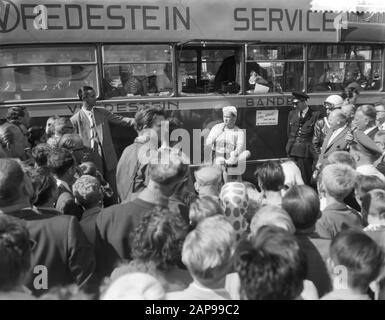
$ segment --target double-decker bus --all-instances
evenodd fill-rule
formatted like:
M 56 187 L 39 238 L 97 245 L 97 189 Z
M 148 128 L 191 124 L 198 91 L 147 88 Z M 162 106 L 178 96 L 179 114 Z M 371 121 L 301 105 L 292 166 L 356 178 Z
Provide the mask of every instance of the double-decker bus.
M 0 116 L 4 117 L 6 109 L 14 105 L 26 106 L 32 117 L 33 123 L 42 125 L 52 115 L 71 115 L 82 107 L 76 93 L 81 85 L 93 86 L 98 93 L 98 104 L 113 112 L 133 116 L 140 106 L 151 104 L 163 107 L 174 117 L 178 118 L 193 137 L 193 129 L 209 129 L 222 119 L 221 107 L 232 104 L 238 108 L 238 126 L 246 130 L 247 149 L 251 151 L 251 160 L 284 158 L 285 154 L 287 116 L 291 108 L 291 91 L 306 91 L 310 96 L 309 105 L 320 106 L 328 95 L 341 92 L 342 88 L 354 81 L 362 88 L 358 103 L 372 103 L 384 96 L 384 68 L 385 16 L 381 14 L 372 15 L 348 13 L 346 21 L 340 21 L 341 14 L 333 12 L 312 12 L 310 0 L 207 0 L 109 0 L 0 0 Z M 133 140 L 135 133 L 113 128 L 113 135 L 118 153 Z

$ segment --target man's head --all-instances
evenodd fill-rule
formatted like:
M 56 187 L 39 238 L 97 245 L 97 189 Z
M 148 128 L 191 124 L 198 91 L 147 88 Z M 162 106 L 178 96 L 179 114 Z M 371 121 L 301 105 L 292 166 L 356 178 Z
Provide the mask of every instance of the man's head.
M 353 120 L 353 125 L 359 129 L 360 131 L 364 131 L 369 128 L 375 125 L 376 117 L 376 112 L 375 108 L 371 105 L 363 105 L 358 108 L 355 114 L 355 116 Z
M 25 107 L 21 106 L 13 106 L 15 107 L 10 107 L 7 112 L 6 117 L 7 121 L 16 125 L 22 125 L 26 128 L 28 128 L 30 124 L 30 116 L 28 111 Z
M 88 86 L 84 86 L 80 88 L 78 92 L 78 96 L 81 101 L 83 101 L 83 105 L 88 109 L 92 109 L 96 103 L 96 93 L 94 89 L 92 87 Z
M 368 223 L 374 225 L 385 225 L 385 190 L 379 189 L 375 189 L 370 191 L 363 196 L 361 205 L 362 209 L 362 215 L 367 218 Z
M 31 243 L 28 231 L 22 220 L 5 215 L 0 215 L 0 292 L 5 292 L 15 290 L 24 282 L 26 273 L 29 271 L 31 264 Z
M 182 253 L 182 261 L 187 268 L 194 279 L 205 286 L 209 286 L 224 278 L 231 268 L 236 243 L 234 230 L 232 226 L 223 216 L 217 215 L 218 216 L 209 217 L 200 222 L 195 229 L 188 234 L 184 243 Z
M 161 137 L 161 123 L 166 120 L 165 111 L 160 108 L 152 106 L 146 106 L 138 111 L 135 115 L 135 126 L 137 131 L 139 132 L 151 130 L 151 134 L 157 135 L 157 141 L 160 141 Z
M 75 181 L 72 187 L 73 194 L 77 203 L 79 204 L 86 210 L 102 205 L 103 195 L 102 191 L 101 186 L 97 178 L 89 175 L 83 175 Z
M 27 138 L 23 134 L 19 127 L 10 123 L 5 123 L 0 126 L 0 143 L 7 157 L 12 158 L 18 158 L 25 161 L 26 155 L 25 151 L 28 146 Z
M 343 103 L 343 99 L 341 96 L 337 95 L 329 95 L 324 102 L 324 106 L 326 109 L 327 114 L 330 114 L 331 111 L 341 108 L 341 107 Z
M 48 166 L 52 171 L 57 178 L 66 182 L 71 186 L 75 181 L 76 165 L 76 161 L 71 151 L 63 148 L 57 148 L 53 150 L 49 156 L 48 161 Z
M 223 211 L 217 200 L 213 198 L 208 196 L 203 196 L 205 197 L 198 198 L 193 202 L 191 204 L 189 209 L 189 213 L 190 227 L 194 227 L 201 221 L 208 217 L 214 216 L 220 214 L 218 215 L 223 215 Z
M 359 94 L 360 86 L 356 83 L 354 82 L 352 83 L 346 87 L 341 95 L 342 97 L 347 103 L 352 104 L 356 104 Z
M 356 162 L 354 158 L 349 152 L 345 151 L 336 151 L 332 153 L 331 153 L 328 158 L 327 161 L 328 164 L 342 164 L 350 166 L 351 168 L 355 170 L 356 168 Z
M 74 133 L 74 128 L 72 124 L 72 123 L 68 117 L 59 117 L 55 119 L 53 123 L 53 130 L 54 134 L 56 137 L 60 137 L 64 135 L 65 134 L 69 134 Z
M 321 217 L 320 204 L 319 198 L 316 192 L 311 187 L 304 185 L 291 187 L 285 194 L 282 200 L 282 207 L 289 215 L 297 231 L 305 230 L 309 229 L 314 228 L 317 220 Z
M 376 189 L 385 190 L 385 182 L 378 177 L 376 176 L 370 176 L 358 175 L 356 178 L 354 187 L 355 197 L 359 205 L 361 206 L 362 200 L 365 195 L 372 190 Z
M 332 111 L 331 111 L 328 117 L 328 121 L 331 129 L 334 130 L 336 130 L 343 127 L 347 124 L 348 119 L 346 115 L 344 114 L 342 110 L 337 109 Z
M 236 261 L 235 268 L 239 275 L 241 283 L 241 299 L 254 300 L 293 300 L 299 298 L 303 288 L 303 282 L 306 276 L 307 268 L 305 257 L 294 236 L 281 228 L 273 226 L 266 226 L 261 229 L 256 236 L 251 238 L 249 248 L 246 247 L 237 257 Z
M 179 154 L 179 150 L 172 149 L 168 148 L 163 148 L 156 152 L 155 156 L 150 160 L 149 171 L 150 183 L 151 181 L 157 185 L 162 194 L 168 197 L 172 195 L 178 188 L 180 184 L 186 176 L 188 168 L 188 162 L 186 158 Z
M 52 116 L 48 118 L 46 124 L 45 131 L 47 138 L 49 138 L 54 135 L 54 124 L 55 120 L 59 118 L 59 116 Z
M 198 194 L 202 193 L 210 193 L 210 195 L 218 197 L 222 186 L 222 181 L 221 183 L 222 176 L 222 172 L 220 168 L 216 166 L 207 166 L 201 168 L 194 172 L 196 183 L 195 181 L 194 186 Z
M 237 117 L 237 111 L 236 107 L 232 106 L 227 106 L 222 109 L 223 113 L 223 120 L 225 125 L 229 128 L 233 128 L 235 125 Z
M 342 289 L 351 289 L 359 291 L 362 294 L 366 294 L 369 288 L 369 284 L 377 278 L 380 273 L 384 260 L 384 255 L 380 247 L 367 235 L 363 232 L 351 229 L 349 229 L 339 233 L 331 242 L 330 251 L 330 258 L 327 262 L 332 275 L 341 277 L 340 281 L 333 281 L 347 287 Z
M 374 138 L 374 141 L 378 148 L 383 152 L 385 152 L 385 130 L 381 130 L 377 132 Z
M 380 157 L 382 153 L 380 149 L 372 139 L 363 133 L 358 131 L 355 136 L 355 140 L 351 143 L 350 150 L 351 155 L 353 156 L 357 164 L 357 166 L 362 165 L 372 164 Z
M 323 169 L 321 173 L 321 183 L 322 187 L 326 194 L 340 202 L 341 202 L 353 191 L 356 175 L 354 170 L 348 166 L 339 164 L 330 164 Z
M 306 101 L 310 98 L 309 97 L 306 93 L 298 92 L 292 92 L 293 99 L 292 102 L 294 106 L 298 111 L 302 111 L 306 109 L 307 107 Z
M 26 178 L 24 173 L 19 163 L 14 159 L 0 159 L 0 207 L 6 207 L 12 205 L 17 202 L 21 199 L 27 196 L 27 187 L 25 183 Z
M 376 115 L 376 122 L 377 126 L 378 126 L 382 125 L 385 121 L 385 100 L 381 100 L 381 101 L 376 103 L 375 105 Z
M 87 153 L 87 148 L 84 146 L 83 141 L 80 135 L 76 134 L 72 133 L 74 134 L 64 134 L 60 139 L 58 143 L 58 147 L 60 148 L 64 148 L 70 150 L 73 154 L 76 160 L 77 164 L 79 164 L 83 162 L 85 157 Z

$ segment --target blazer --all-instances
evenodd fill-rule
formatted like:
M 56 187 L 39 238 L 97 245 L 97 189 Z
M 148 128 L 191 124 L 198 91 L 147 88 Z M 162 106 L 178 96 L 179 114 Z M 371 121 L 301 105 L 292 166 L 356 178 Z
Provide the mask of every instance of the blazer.
M 300 121 L 298 112 L 297 108 L 289 112 L 287 130 L 288 141 L 286 145 L 286 151 L 288 156 L 291 156 L 305 158 L 312 158 L 316 157 L 316 153 L 313 146 L 312 142 L 314 131 L 315 123 L 319 120 L 320 116 L 320 112 L 313 110 L 309 108 L 307 112 L 302 121 Z
M 373 141 L 376 134 L 379 130 L 378 126 L 377 128 L 376 126 L 374 129 L 370 131 L 367 135 L 369 137 L 370 137 Z
M 110 124 L 123 125 L 121 126 L 132 127 L 134 124 L 134 119 L 120 116 L 112 113 L 101 107 L 94 107 L 94 115 L 97 133 L 101 144 L 106 171 L 110 171 L 116 169 L 117 163 L 117 156 L 114 147 L 111 135 Z M 91 146 L 90 135 L 90 122 L 85 112 L 81 109 L 74 115 L 70 119 L 75 129 L 75 132 L 81 136 L 84 144 L 87 148 Z
M 349 126 L 348 126 L 342 130 L 331 142 L 329 146 L 328 144 L 330 139 L 333 133 L 333 130 L 329 130 L 324 140 L 318 162 L 322 164 L 322 166 L 326 162 L 329 155 L 336 151 L 345 151 L 348 149 L 349 145 L 347 141 L 345 139 L 346 134 L 351 130 Z
M 39 214 L 31 209 L 22 209 L 8 214 L 25 221 L 31 237 L 35 241 L 35 246 L 32 251 L 32 257 L 31 262 L 32 270 L 28 273 L 26 285 L 35 295 L 41 295 L 56 286 L 65 286 L 74 283 L 89 292 L 96 290 L 99 284 L 99 282 L 95 275 L 95 270 L 96 266 L 94 253 L 91 245 L 87 240 L 83 232 L 79 223 L 75 217 L 64 215 L 58 216 L 46 214 Z M 47 268 L 48 284 L 48 288 L 44 288 L 40 289 L 35 287 L 34 282 L 39 273 L 34 273 L 34 266 L 44 266 Z
M 60 211 L 64 214 L 66 215 L 70 215 L 75 216 L 79 221 L 81 218 L 83 213 L 83 209 L 78 205 L 76 204 L 75 199 L 72 193 L 69 192 L 64 186 L 60 185 L 58 188 L 58 197 L 56 203 L 55 208 Z

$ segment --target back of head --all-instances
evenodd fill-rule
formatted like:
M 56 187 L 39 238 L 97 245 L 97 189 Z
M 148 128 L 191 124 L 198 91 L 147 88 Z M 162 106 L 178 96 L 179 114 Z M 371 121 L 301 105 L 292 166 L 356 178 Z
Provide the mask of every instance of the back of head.
M 21 189 L 24 183 L 24 173 L 21 167 L 17 161 L 13 159 L 3 158 L 5 159 L 0 159 L 0 207 L 3 207 L 11 205 L 18 200 L 21 195 Z
M 371 225 L 373 220 L 378 222 L 381 221 L 381 222 L 385 221 L 385 190 L 377 189 L 373 189 L 365 194 L 361 199 L 362 203 L 361 205 L 362 211 L 362 215 L 367 218 Z
M 205 166 L 200 168 L 196 171 L 194 173 L 195 178 L 197 182 L 200 186 L 210 186 L 217 185 L 221 179 L 222 177 L 222 173 L 221 169 L 217 166 L 212 165 L 214 166 Z
M 46 126 L 45 130 L 47 138 L 50 138 L 54 133 L 54 126 L 55 120 L 59 118 L 59 116 L 52 116 L 48 118 L 46 122 Z
M 356 175 L 355 171 L 348 166 L 340 164 L 330 164 L 323 169 L 321 173 L 321 182 L 327 194 L 341 202 L 353 191 Z
M 358 175 L 355 180 L 354 188 L 355 188 L 356 195 L 360 198 L 361 198 L 368 192 L 374 189 L 378 189 L 385 190 L 385 182 L 378 177 L 376 176 L 370 176 Z
M 22 124 L 22 120 L 26 114 L 25 107 L 21 106 L 15 106 L 11 107 L 7 110 L 6 119 L 9 122 L 13 124 L 18 125 Z
M 161 284 L 157 279 L 150 275 L 143 273 L 129 273 L 118 278 L 114 281 L 106 291 L 101 300 L 163 300 L 165 296 L 165 291 Z
M 103 195 L 100 184 L 97 178 L 89 175 L 83 175 L 76 180 L 72 187 L 74 197 L 79 204 L 86 209 L 89 209 L 96 206 L 101 205 L 103 199 Z
M 222 278 L 229 272 L 235 249 L 235 233 L 233 227 L 223 216 L 217 215 L 205 219 L 200 222 L 195 229 L 188 234 L 183 246 L 182 257 L 182 261 L 188 269 L 193 278 L 198 280 L 201 284 L 208 284 L 216 281 Z
M 295 227 L 290 217 L 287 212 L 283 209 L 277 206 L 272 206 L 268 205 L 260 208 L 253 217 L 250 224 L 250 236 L 256 236 L 261 228 L 268 225 L 276 226 L 281 228 L 287 231 L 292 234 L 296 233 L 295 232 Z
M 384 255 L 380 247 L 367 235 L 363 232 L 351 229 L 349 229 L 339 233 L 331 242 L 330 251 L 330 257 L 335 266 L 341 266 L 347 268 L 347 274 L 344 275 L 348 285 L 352 289 L 359 290 L 363 293 L 367 292 L 369 284 L 376 279 L 379 274 L 383 264 L 384 259 Z
M 294 161 L 289 160 L 282 163 L 281 164 L 284 174 L 285 177 L 284 186 L 289 188 L 295 185 L 302 185 L 304 184 L 301 173 L 299 168 L 295 163 Z
M 285 181 L 285 176 L 281 164 L 277 161 L 268 161 L 263 163 L 260 167 L 257 168 L 255 175 L 258 180 L 261 189 L 265 191 L 274 191 L 278 192 L 283 188 Z
M 71 150 L 73 150 L 78 149 L 83 147 L 83 141 L 79 134 L 71 133 L 67 133 L 63 135 L 62 135 L 58 143 L 58 147 L 61 148 L 65 148 Z
M 150 179 L 160 185 L 167 185 L 174 184 L 181 181 L 186 175 L 188 168 L 188 160 L 179 154 L 179 150 L 172 149 L 166 148 L 161 148 L 156 154 L 150 161 L 149 170 Z
M 56 193 L 57 186 L 55 178 L 49 170 L 45 168 L 30 168 L 28 173 L 31 180 L 34 191 L 34 199 L 33 204 L 36 206 L 44 206 Z
M 257 236 L 252 238 L 250 247 L 240 254 L 236 262 L 236 268 L 241 280 L 241 294 L 244 299 L 255 300 L 292 300 L 299 297 L 303 289 L 303 280 L 305 279 L 307 270 L 305 257 L 293 235 L 278 227 L 270 226 L 266 226 L 261 229 Z
M 219 214 L 223 215 L 223 211 L 217 200 L 211 197 L 205 196 L 207 197 L 198 198 L 193 202 L 191 204 L 189 210 L 189 214 L 190 226 L 194 227 L 201 221 L 206 218 Z
M 0 218 L 0 291 L 3 292 L 10 291 L 22 284 L 23 277 L 30 267 L 31 263 L 31 245 L 28 231 L 21 220 L 13 218 L 9 216 L 1 214 Z
M 294 225 L 297 230 L 302 230 L 307 229 L 313 227 L 320 216 L 320 203 L 319 198 L 316 192 L 311 187 L 304 185 L 299 186 L 294 186 L 287 190 L 283 198 L 282 203 L 282 208 L 288 213 L 291 218 Z
M 59 137 L 67 133 L 74 133 L 74 129 L 72 124 L 69 118 L 67 117 L 60 117 L 56 119 L 55 118 L 53 125 L 53 130 L 55 135 Z
M 0 144 L 5 152 L 6 152 L 8 157 L 13 157 L 17 155 L 10 154 L 9 150 L 15 142 L 17 138 L 17 134 L 22 134 L 20 130 L 16 125 L 7 122 L 1 125 L 0 126 Z
M 145 106 L 137 111 L 135 115 L 135 126 L 137 131 L 140 131 L 147 128 L 151 128 L 153 125 L 156 116 L 164 116 L 165 118 L 165 114 L 164 110 L 158 107 L 152 106 Z
M 356 168 L 356 162 L 354 158 L 349 152 L 345 151 L 336 151 L 332 153 L 331 153 L 328 158 L 327 161 L 329 164 L 342 164 L 350 166 L 351 168 L 355 170 Z
M 48 167 L 52 170 L 54 174 L 58 176 L 59 178 L 65 175 L 71 167 L 72 168 L 76 163 L 74 157 L 71 151 L 67 149 L 63 148 L 55 148 L 57 149 L 53 149 L 48 159 Z
M 40 143 L 32 149 L 32 157 L 34 160 L 37 166 L 42 167 L 43 167 L 47 166 L 48 158 L 52 150 L 52 147 L 49 145 L 45 143 Z
M 96 177 L 97 173 L 97 168 L 95 164 L 93 162 L 87 161 L 88 162 L 84 162 L 79 165 L 79 169 L 80 169 L 83 175 L 89 175 L 95 177 Z
M 179 264 L 181 260 L 181 247 L 187 233 L 187 225 L 178 212 L 171 212 L 168 208 L 156 207 L 146 213 L 141 222 L 132 235 L 132 258 L 144 261 L 153 261 L 159 269 L 163 271 L 169 270 L 170 268 Z

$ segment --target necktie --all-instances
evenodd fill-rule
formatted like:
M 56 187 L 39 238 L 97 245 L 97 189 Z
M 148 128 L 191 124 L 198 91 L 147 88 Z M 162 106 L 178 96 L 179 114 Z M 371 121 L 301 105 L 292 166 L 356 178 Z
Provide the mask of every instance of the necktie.
M 94 116 L 93 112 L 91 112 L 89 113 L 91 122 L 90 123 L 90 132 L 91 148 L 94 149 L 96 145 L 97 147 L 99 143 L 99 141 L 96 129 L 96 125 Z
M 304 120 L 303 119 L 303 111 L 300 111 L 300 121 Z

